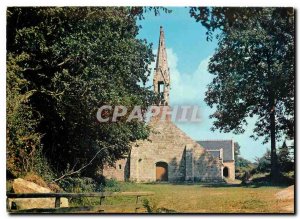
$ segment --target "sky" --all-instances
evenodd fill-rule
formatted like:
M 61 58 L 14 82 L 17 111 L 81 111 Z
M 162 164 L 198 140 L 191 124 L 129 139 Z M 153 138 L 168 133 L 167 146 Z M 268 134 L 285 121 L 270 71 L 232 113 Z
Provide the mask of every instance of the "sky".
M 217 47 L 217 40 L 209 41 L 206 40 L 206 29 L 199 23 L 189 16 L 189 9 L 181 7 L 171 8 L 173 13 L 167 14 L 161 12 L 159 16 L 155 16 L 153 12 L 145 13 L 145 19 L 138 22 L 142 27 L 139 33 L 138 37 L 142 39 L 146 39 L 148 43 L 153 43 L 153 54 L 157 54 L 160 26 L 163 26 L 165 34 L 165 40 L 167 51 L 168 64 L 170 69 L 171 84 L 170 99 L 170 106 L 188 104 L 195 105 L 199 105 L 202 119 L 201 123 L 175 122 L 178 127 L 195 140 L 209 140 L 232 139 L 240 145 L 241 156 L 253 162 L 256 157 L 261 157 L 266 151 L 270 147 L 269 143 L 262 145 L 262 139 L 255 141 L 251 137 L 255 122 L 255 118 L 248 119 L 248 124 L 243 134 L 236 135 L 232 133 L 220 133 L 218 130 L 214 132 L 210 130 L 213 122 L 208 116 L 215 112 L 204 101 L 207 85 L 212 81 L 213 77 L 207 70 L 210 57 L 213 55 Z M 149 78 L 149 83 L 152 84 L 153 76 L 153 67 L 152 72 Z

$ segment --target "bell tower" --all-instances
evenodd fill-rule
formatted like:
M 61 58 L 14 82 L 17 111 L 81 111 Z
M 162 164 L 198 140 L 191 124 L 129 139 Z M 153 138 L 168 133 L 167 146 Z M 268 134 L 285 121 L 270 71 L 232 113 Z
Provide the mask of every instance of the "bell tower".
M 159 105 L 166 106 L 170 105 L 169 104 L 170 84 L 170 76 L 168 64 L 167 60 L 167 56 L 165 42 L 165 38 L 163 28 L 161 25 L 160 30 L 159 44 L 158 48 L 156 66 L 154 73 L 153 86 L 154 84 L 154 92 L 160 95 L 160 100 Z

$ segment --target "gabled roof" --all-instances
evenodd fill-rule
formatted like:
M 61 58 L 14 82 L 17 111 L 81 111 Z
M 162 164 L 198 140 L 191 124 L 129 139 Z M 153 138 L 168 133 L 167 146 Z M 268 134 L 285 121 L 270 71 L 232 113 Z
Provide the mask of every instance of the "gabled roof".
M 223 152 L 222 154 L 221 150 L 217 149 L 219 150 L 209 150 L 208 152 L 215 158 L 219 158 L 223 159 Z
M 206 140 L 204 141 L 197 141 L 197 143 L 207 150 L 218 150 L 222 148 L 223 150 L 223 160 L 226 161 L 230 161 L 234 160 L 234 145 L 232 140 Z

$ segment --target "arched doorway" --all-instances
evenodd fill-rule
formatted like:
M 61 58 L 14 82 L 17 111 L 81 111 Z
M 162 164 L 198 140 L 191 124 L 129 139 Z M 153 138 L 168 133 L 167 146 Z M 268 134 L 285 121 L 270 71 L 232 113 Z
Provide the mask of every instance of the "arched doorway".
M 224 167 L 223 170 L 223 176 L 227 178 L 229 175 L 229 171 L 228 167 Z
M 168 181 L 168 164 L 165 162 L 157 162 L 156 165 L 156 181 Z

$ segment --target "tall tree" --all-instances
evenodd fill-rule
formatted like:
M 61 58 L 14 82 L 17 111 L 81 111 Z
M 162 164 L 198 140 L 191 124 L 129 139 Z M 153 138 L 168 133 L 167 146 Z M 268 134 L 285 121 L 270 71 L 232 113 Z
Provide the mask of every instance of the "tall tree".
M 284 141 L 282 146 L 279 149 L 278 154 L 278 158 L 280 170 L 283 174 L 284 173 L 295 170 L 294 169 L 294 162 L 292 160 L 290 154 L 291 156 L 290 150 L 286 143 L 286 141 Z
M 243 167 L 249 167 L 251 164 L 251 162 L 246 159 L 245 160 L 242 156 L 241 158 L 240 151 L 240 147 L 241 147 L 239 143 L 237 142 L 235 142 L 234 145 L 234 154 L 235 164 L 236 170 L 237 172 L 238 168 Z
M 262 157 L 257 157 L 255 158 L 255 162 L 256 168 L 255 166 L 255 171 L 262 173 L 269 173 L 271 169 L 271 154 L 270 149 L 269 151 L 268 149 Z
M 6 83 L 7 95 L 7 102 L 6 109 L 7 121 L 6 128 L 7 136 L 7 171 L 14 176 L 26 172 L 32 171 L 33 169 L 36 152 L 39 148 L 41 138 L 41 134 L 35 131 L 41 119 L 40 115 L 31 107 L 28 104 L 29 99 L 33 92 L 27 90 L 28 85 L 28 81 L 24 80 L 21 75 L 23 71 L 18 63 L 29 59 L 28 55 L 22 53 L 13 57 L 12 55 L 8 55 L 7 60 L 7 79 Z
M 247 118 L 254 116 L 256 120 L 253 138 L 264 137 L 264 143 L 271 141 L 271 159 L 272 163 L 271 170 L 272 179 L 275 180 L 277 176 L 277 169 L 276 140 L 281 140 L 286 135 L 293 139 L 294 133 L 295 69 L 294 60 L 295 56 L 294 43 L 294 10 L 290 8 L 191 8 L 190 15 L 207 28 L 208 40 L 213 37 L 212 32 L 217 30 L 218 47 L 209 64 L 209 72 L 215 76 L 206 93 L 206 101 L 210 107 L 216 106 L 216 112 L 210 117 L 214 119 L 213 129 L 218 129 L 224 132 L 242 133 L 247 125 Z
M 106 7 L 102 8 L 86 7 L 57 7 L 37 8 L 27 7 L 17 8 L 7 9 L 7 49 L 8 57 L 12 57 L 19 67 L 11 73 L 26 82 L 26 87 L 17 91 L 22 95 L 30 91 L 30 95 L 26 103 L 29 116 L 34 110 L 40 117 L 33 131 L 42 135 L 41 142 L 45 154 L 56 172 L 62 171 L 69 167 L 77 169 L 89 162 L 99 150 L 103 149 L 101 153 L 89 168 L 85 169 L 85 175 L 91 175 L 96 171 L 98 165 L 104 162 L 112 162 L 130 151 L 130 142 L 147 137 L 149 130 L 143 122 L 135 121 L 130 122 L 118 121 L 114 123 L 98 123 L 96 117 L 97 108 L 103 105 L 122 105 L 130 107 L 139 105 L 145 108 L 152 103 L 153 93 L 147 88 L 139 85 L 141 81 L 145 83 L 150 73 L 149 67 L 154 58 L 151 46 L 144 40 L 137 39 L 139 28 L 136 23 L 137 16 L 131 13 L 131 8 L 123 7 Z M 27 58 L 22 60 L 17 58 L 22 54 Z M 23 123 L 25 127 L 30 125 Z M 8 87 L 9 93 L 12 88 Z

